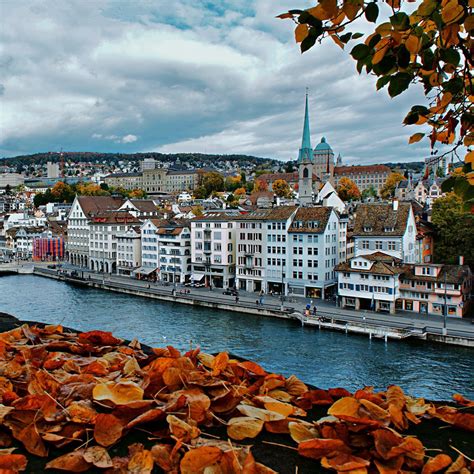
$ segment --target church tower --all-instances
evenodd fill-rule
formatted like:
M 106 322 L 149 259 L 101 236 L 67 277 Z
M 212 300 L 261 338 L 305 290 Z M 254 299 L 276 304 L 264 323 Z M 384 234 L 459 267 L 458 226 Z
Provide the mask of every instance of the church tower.
M 308 93 L 306 93 L 305 112 L 302 142 L 299 152 L 298 161 L 299 178 L 298 189 L 300 204 L 305 205 L 311 204 L 313 201 L 313 151 L 311 146 L 310 137 L 308 102 Z

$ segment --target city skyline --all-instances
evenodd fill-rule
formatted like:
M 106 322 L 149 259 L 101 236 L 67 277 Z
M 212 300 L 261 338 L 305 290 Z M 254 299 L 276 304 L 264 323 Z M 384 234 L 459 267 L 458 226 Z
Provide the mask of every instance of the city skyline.
M 391 101 L 385 90 L 376 93 L 374 78 L 358 75 L 348 52 L 328 42 L 302 56 L 294 41 L 292 24 L 274 17 L 294 5 L 287 2 L 262 1 L 248 5 L 238 0 L 198 5 L 184 0 L 176 3 L 172 11 L 167 10 L 165 2 L 109 2 L 105 0 L 87 4 L 71 1 L 59 6 L 46 2 L 32 6 L 26 2 L 2 2 L 0 8 L 4 25 L 1 36 L 4 49 L 0 59 L 4 79 L 0 85 L 2 108 L 0 115 L 0 157 L 58 150 L 132 153 L 139 152 L 244 154 L 283 160 L 296 159 L 302 132 L 305 89 L 309 87 L 309 107 L 313 145 L 325 136 L 336 154 L 341 153 L 345 164 L 367 164 L 389 162 L 420 161 L 430 153 L 428 143 L 407 144 L 414 128 L 401 126 L 410 103 L 423 102 L 422 94 L 413 89 Z M 301 1 L 301 7 L 311 6 L 311 2 Z

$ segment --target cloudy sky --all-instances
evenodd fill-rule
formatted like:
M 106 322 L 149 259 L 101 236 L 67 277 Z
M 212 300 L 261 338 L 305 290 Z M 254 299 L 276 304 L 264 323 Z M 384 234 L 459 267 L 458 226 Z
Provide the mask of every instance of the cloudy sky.
M 346 163 L 372 163 L 392 161 L 419 161 L 430 153 L 425 142 L 407 146 L 408 137 L 417 130 L 400 124 L 412 103 L 422 103 L 421 92 L 413 90 L 391 101 L 385 91 L 375 92 L 374 78 L 358 75 L 348 53 L 329 41 L 302 55 L 294 42 L 292 22 L 274 17 L 290 8 L 307 7 L 312 3 L 304 0 L 222 0 L 216 1 L 180 0 L 0 0 L 0 156 L 60 150 L 77 151 L 242 153 L 285 160 L 296 158 L 301 139 L 305 88 L 310 90 L 310 119 L 313 147 L 324 136 Z

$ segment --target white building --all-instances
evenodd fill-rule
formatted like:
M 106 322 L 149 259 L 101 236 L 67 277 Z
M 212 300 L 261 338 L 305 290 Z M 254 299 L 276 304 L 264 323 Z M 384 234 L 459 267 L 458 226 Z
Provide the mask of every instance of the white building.
M 0 173 L 0 189 L 5 189 L 8 185 L 10 188 L 14 188 L 20 185 L 24 184 L 24 179 L 25 179 L 23 175 L 18 173 Z
M 134 216 L 140 218 L 156 218 L 161 214 L 157 206 L 153 200 L 147 199 L 127 199 L 119 209 L 119 210 L 123 211 L 127 211 Z
M 343 213 L 346 207 L 344 202 L 339 196 L 330 181 L 327 181 L 324 185 L 319 191 L 316 198 L 316 203 L 323 206 L 335 208 L 339 213 Z
M 117 253 L 116 266 L 117 274 L 129 276 L 141 265 L 141 236 L 140 227 L 136 226 L 134 227 L 129 227 L 126 231 L 117 232 L 116 236 L 117 242 Z
M 47 167 L 47 178 L 59 178 L 60 171 L 59 164 L 60 163 L 47 162 L 46 169 Z
M 158 237 L 157 233 L 159 226 L 164 222 L 160 219 L 147 219 L 143 224 L 141 228 L 141 268 L 136 271 L 137 277 L 139 274 L 139 278 L 146 278 L 155 281 L 159 278 L 159 269 L 160 265 L 159 260 L 160 259 L 159 254 Z
M 183 283 L 189 282 L 191 278 L 191 233 L 189 223 L 183 222 L 168 221 L 161 224 L 156 232 L 158 238 L 159 256 L 159 275 L 161 280 L 166 282 Z
M 306 207 L 299 208 L 288 231 L 287 256 L 289 263 L 287 282 L 288 282 L 288 293 L 293 295 L 327 299 L 335 289 L 336 279 L 334 268 L 339 262 L 340 234 L 339 215 L 333 208 L 323 207 Z
M 251 292 L 271 292 L 281 294 L 282 290 L 282 277 L 286 278 L 286 268 L 287 264 L 286 255 L 287 231 L 291 222 L 291 218 L 296 212 L 296 206 L 283 206 L 270 209 L 260 209 L 236 218 L 236 288 Z
M 228 214 L 224 212 L 210 212 L 204 216 L 195 218 L 191 222 L 191 240 L 192 244 L 191 249 L 192 271 L 191 279 L 195 282 L 201 282 L 208 286 L 223 288 L 229 287 L 233 287 L 235 283 L 235 261 L 236 225 L 232 218 L 232 214 Z
M 417 232 L 415 218 L 411 204 L 394 200 L 393 203 L 381 203 L 361 204 L 357 206 L 353 236 L 354 242 L 354 257 L 371 254 L 377 252 L 382 252 L 396 258 L 400 259 L 405 263 L 416 263 L 416 238 Z
M 105 211 L 117 210 L 123 203 L 123 199 L 106 196 L 76 196 L 67 219 L 68 231 L 68 237 L 67 250 L 69 257 L 69 262 L 74 265 L 85 267 L 89 267 L 89 236 L 90 228 L 89 224 L 93 216 Z M 98 249 L 93 250 L 98 252 Z
M 109 273 L 117 273 L 117 253 L 118 242 L 117 235 L 122 235 L 128 231 L 131 227 L 140 226 L 141 222 L 129 213 L 125 211 L 104 211 L 91 216 L 89 223 L 89 255 L 88 253 L 89 268 L 94 271 Z M 136 248 L 139 242 L 132 245 Z M 134 259 L 132 255 L 130 260 Z
M 355 257 L 348 262 L 339 264 L 336 268 L 338 279 L 338 293 L 342 308 L 353 308 L 357 310 L 364 310 L 387 311 L 395 314 L 397 300 L 400 296 L 399 276 L 403 271 L 401 260 L 380 252 L 376 252 L 371 254 Z

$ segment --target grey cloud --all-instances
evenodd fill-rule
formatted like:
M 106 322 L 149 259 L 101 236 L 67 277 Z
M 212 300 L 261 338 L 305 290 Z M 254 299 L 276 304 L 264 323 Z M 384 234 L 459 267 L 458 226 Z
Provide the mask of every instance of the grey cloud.
M 407 140 L 412 131 L 402 127 L 401 122 L 410 104 L 420 96 L 412 92 L 390 102 L 385 91 L 376 93 L 373 79 L 358 75 L 348 53 L 329 43 L 302 55 L 294 42 L 292 24 L 274 18 L 287 7 L 273 0 L 260 0 L 249 6 L 245 1 L 219 2 L 196 11 L 196 2 L 181 0 L 170 10 L 167 2 L 94 2 L 94 9 L 89 2 L 73 1 L 61 4 L 45 2 L 32 6 L 25 0 L 18 2 L 8 1 L 6 28 L 0 35 L 9 56 L 0 57 L 4 72 L 4 130 L 0 143 L 1 153 L 12 154 L 56 149 L 59 143 L 67 150 L 140 151 L 196 146 L 193 151 L 208 151 L 206 147 L 215 147 L 216 152 L 232 151 L 285 159 L 296 157 L 300 141 L 305 86 L 310 87 L 312 146 L 325 134 L 336 152 L 341 152 L 346 161 L 367 162 L 420 159 L 426 151 L 421 143 L 408 147 Z M 158 37 L 167 42 L 167 49 L 154 54 Z M 193 47 L 203 59 L 197 62 L 192 56 Z M 99 140 L 98 135 L 119 137 L 114 140 Z M 192 51 L 180 50 L 181 43 Z

